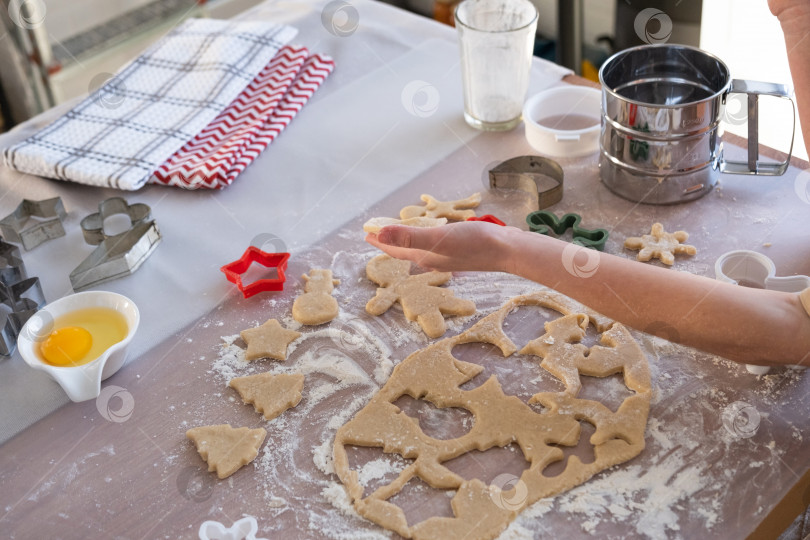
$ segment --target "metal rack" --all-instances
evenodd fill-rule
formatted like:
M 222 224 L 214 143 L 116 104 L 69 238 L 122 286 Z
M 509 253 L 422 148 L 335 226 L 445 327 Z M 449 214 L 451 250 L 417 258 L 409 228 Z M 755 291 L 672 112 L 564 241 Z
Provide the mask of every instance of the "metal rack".
M 54 78 L 68 70 L 80 69 L 83 61 L 138 39 L 146 34 L 171 25 L 189 16 L 200 15 L 206 0 L 155 0 L 141 7 L 123 13 L 90 29 L 60 41 L 51 36 L 45 26 L 45 4 L 40 0 L 2 0 L 2 12 L 0 16 L 4 39 L 0 39 L 0 100 L 3 106 L 0 111 L 7 115 L 6 122 L 9 127 L 54 106 L 64 100 Z

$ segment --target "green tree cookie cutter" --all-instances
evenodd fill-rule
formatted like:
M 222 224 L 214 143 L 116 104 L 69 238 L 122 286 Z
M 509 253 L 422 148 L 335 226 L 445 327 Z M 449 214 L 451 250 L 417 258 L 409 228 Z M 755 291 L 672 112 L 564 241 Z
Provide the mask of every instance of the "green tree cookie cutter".
M 562 234 L 571 227 L 573 234 L 573 239 L 572 243 L 597 250 L 602 252 L 609 235 L 608 231 L 604 229 L 588 229 L 578 226 L 582 219 L 580 215 L 575 213 L 568 213 L 559 218 L 552 211 L 540 210 L 528 214 L 526 220 L 529 226 L 530 231 L 549 236 L 552 230 L 557 236 Z

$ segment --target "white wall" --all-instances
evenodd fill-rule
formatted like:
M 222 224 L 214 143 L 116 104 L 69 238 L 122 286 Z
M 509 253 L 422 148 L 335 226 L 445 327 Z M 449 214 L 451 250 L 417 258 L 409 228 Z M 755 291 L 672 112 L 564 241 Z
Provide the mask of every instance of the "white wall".
M 770 12 L 766 0 L 704 0 L 700 41 L 701 48 L 717 55 L 728 65 L 734 78 L 750 79 L 792 84 L 781 28 L 778 21 Z M 789 127 L 792 120 L 792 110 L 789 104 L 783 100 L 765 97 L 759 100 L 760 108 L 760 143 L 787 152 L 790 139 Z M 804 159 L 808 157 L 807 151 L 804 147 L 797 118 L 796 139 L 794 154 Z M 743 126 L 728 126 L 727 130 L 747 137 L 747 128 Z

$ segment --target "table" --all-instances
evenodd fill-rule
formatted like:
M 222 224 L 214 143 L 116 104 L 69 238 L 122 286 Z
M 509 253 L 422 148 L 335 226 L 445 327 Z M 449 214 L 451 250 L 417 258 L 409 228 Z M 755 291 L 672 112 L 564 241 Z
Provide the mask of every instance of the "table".
M 329 466 L 328 451 L 334 433 L 384 381 L 389 367 L 426 343 L 396 311 L 374 320 L 361 309 L 375 288 L 363 276 L 363 265 L 376 251 L 362 241 L 360 226 L 368 217 L 393 214 L 425 192 L 447 200 L 485 189 L 484 171 L 497 161 L 532 152 L 519 130 L 504 134 L 475 133 L 462 122 L 453 30 L 374 2 L 354 2 L 358 27 L 349 37 L 336 37 L 321 23 L 322 2 L 267 2 L 244 16 L 288 21 L 302 29 L 298 42 L 335 56 L 338 68 L 289 128 L 227 191 L 193 194 L 154 186 L 126 196 L 132 201 L 149 203 L 164 233 L 164 243 L 136 274 L 103 287 L 133 297 L 145 318 L 127 366 L 107 382 L 132 396 L 132 410 L 121 411 L 122 399 L 66 405 L 60 389 L 23 365 L 18 355 L 2 362 L 1 395 L 5 435 L 20 432 L 0 447 L 0 521 L 10 537 L 194 538 L 203 520 L 217 520 L 228 526 L 244 514 L 258 517 L 261 538 L 381 537 L 379 528 L 354 516 Z M 569 492 L 525 511 L 503 536 L 509 538 L 585 535 L 661 535 L 743 537 L 764 526 L 775 535 L 787 525 L 777 514 L 791 499 L 810 498 L 805 476 L 810 467 L 807 411 L 810 404 L 810 377 L 804 371 L 780 370 L 760 379 L 726 361 L 634 331 L 651 364 L 656 391 L 647 431 L 648 449 L 637 458 Z M 566 174 L 565 198 L 553 211 L 575 211 L 612 231 L 606 251 L 630 257 L 621 247 L 622 238 L 643 233 L 654 220 L 689 230 L 698 255 L 672 269 L 712 276 L 714 258 L 731 248 L 763 251 L 776 261 L 779 275 L 810 274 L 809 206 L 795 191 L 807 177 L 798 161 L 782 179 L 724 177 L 720 188 L 692 204 L 667 207 L 639 206 L 613 196 L 599 182 L 595 155 L 561 162 Z M 305 369 L 308 379 L 303 402 L 271 423 L 265 422 L 223 385 L 234 365 L 220 339 L 275 316 L 288 326 L 291 301 L 302 288 L 297 276 L 315 266 L 331 267 L 342 283 L 335 293 L 343 310 L 332 331 L 310 329 L 284 365 L 263 361 L 255 370 Z M 42 276 L 48 299 L 69 292 L 68 274 L 91 250 L 81 242 L 77 221 L 113 192 L 19 176 L 2 168 L 0 211 L 9 212 L 21 197 L 41 199 L 60 194 L 70 212 L 67 236 L 24 254 L 30 273 Z M 205 472 L 201 460 L 182 434 L 190 426 L 223 423 L 268 428 L 268 442 L 255 462 L 221 483 Z M 293 253 L 286 292 L 243 300 L 219 273 L 219 266 L 238 257 L 252 239 L 269 234 Z M 460 296 L 474 298 L 480 311 L 488 314 L 510 296 L 538 288 L 525 280 L 501 275 L 459 274 L 451 284 Z M 411 115 L 402 104 L 403 89 L 412 81 L 428 81 L 440 95 L 440 107 L 429 116 Z M 754 406 L 761 423 L 752 438 L 741 438 L 723 427 L 722 416 L 737 401 Z M 481 210 L 518 225 L 526 213 L 520 202 L 486 192 Z M 533 67 L 533 92 L 566 73 L 539 61 Z M 3 147 L 53 117 L 55 111 L 0 139 Z M 413 508 L 415 518 L 450 507 L 431 503 Z M 590 389 L 620 395 L 612 380 Z M 469 326 L 470 320 L 450 323 L 450 333 Z M 360 329 L 368 344 L 345 339 Z M 740 140 L 726 151 L 740 154 Z

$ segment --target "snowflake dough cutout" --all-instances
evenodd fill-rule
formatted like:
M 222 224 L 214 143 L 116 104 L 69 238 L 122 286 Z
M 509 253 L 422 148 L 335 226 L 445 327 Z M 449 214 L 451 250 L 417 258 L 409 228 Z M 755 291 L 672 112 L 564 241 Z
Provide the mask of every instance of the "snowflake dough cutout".
M 288 409 L 296 406 L 301 401 L 304 382 L 304 375 L 299 373 L 293 374 L 282 373 L 276 374 L 267 372 L 258 374 L 234 378 L 229 381 L 228 385 L 237 391 L 245 404 L 252 404 L 257 413 L 262 414 L 267 421 L 272 420 Z
M 571 489 L 604 470 L 637 456 L 645 447 L 644 436 L 652 391 L 648 363 L 643 353 L 625 327 L 583 307 L 559 293 L 549 291 L 516 297 L 460 334 L 437 342 L 408 356 L 363 409 L 337 431 L 333 451 L 335 469 L 360 515 L 406 538 L 451 540 L 455 539 L 480 540 L 496 537 L 522 510 L 538 500 Z M 565 383 L 565 391 L 536 393 L 529 401 L 544 405 L 541 414 L 515 396 L 505 395 L 496 376 L 470 391 L 459 387 L 483 371 L 483 366 L 454 359 L 451 351 L 456 345 L 477 342 L 494 344 L 506 358 L 518 350 L 503 330 L 504 319 L 515 307 L 535 305 L 557 310 L 565 316 L 545 323 L 545 334 L 524 347 L 522 352 L 542 358 L 540 366 Z M 481 451 L 517 443 L 529 465 L 511 490 L 504 492 L 477 479 L 465 480 L 442 464 L 472 451 Z M 392 404 L 403 395 L 425 399 L 440 408 L 459 407 L 474 415 L 473 427 L 463 436 L 445 441 L 427 436 L 416 421 Z M 451 503 L 454 517 L 432 517 L 410 526 L 402 509 L 387 500 L 397 494 L 415 476 L 436 489 L 455 490 Z M 381 447 L 384 452 L 413 460 L 395 479 L 366 496 L 356 470 L 350 469 L 346 446 Z M 576 397 L 580 388 L 579 375 L 603 377 L 621 372 L 630 393 L 615 412 L 600 402 Z M 565 458 L 560 446 L 577 446 L 583 420 L 597 428 L 590 438 L 595 460 L 584 464 L 577 456 L 570 455 L 562 473 L 551 478 L 542 474 L 547 465 Z M 580 343 L 590 322 L 602 333 L 600 343 L 589 348 Z M 518 501 L 505 506 L 503 500 Z
M 464 221 L 471 217 L 476 217 L 475 211 L 470 209 L 478 207 L 481 201 L 481 193 L 475 193 L 468 198 L 452 201 L 439 201 L 430 195 L 426 194 L 421 195 L 421 200 L 425 202 L 425 206 L 407 206 L 400 211 L 400 218 L 404 220 L 416 217 L 445 218 L 449 220 Z
M 473 315 L 476 311 L 475 303 L 455 297 L 452 289 L 438 287 L 453 278 L 451 272 L 429 272 L 417 275 L 410 275 L 411 264 L 409 261 L 396 259 L 384 254 L 372 258 L 366 266 L 367 278 L 379 285 L 375 296 L 366 304 L 366 311 L 373 316 L 383 315 L 398 300 L 408 321 L 416 321 L 430 338 L 442 337 L 446 330 L 444 315 L 462 316 Z
M 337 301 L 332 295 L 335 286 L 339 285 L 340 281 L 333 278 L 331 270 L 327 269 L 311 269 L 309 275 L 303 273 L 302 278 L 305 282 L 305 292 L 294 301 L 292 309 L 293 318 L 298 322 L 304 325 L 318 325 L 326 323 L 336 318 L 339 312 L 339 307 Z
M 689 235 L 686 231 L 677 231 L 673 233 L 665 232 L 662 223 L 654 223 L 651 229 L 651 234 L 640 237 L 630 237 L 625 240 L 624 247 L 633 250 L 640 250 L 636 260 L 645 262 L 657 257 L 663 263 L 671 266 L 674 262 L 674 255 L 679 254 L 694 255 L 698 252 L 694 246 L 681 244 L 688 239 Z
M 263 538 L 257 538 L 258 526 L 257 520 L 250 515 L 236 521 L 231 527 L 227 528 L 221 523 L 213 520 L 206 521 L 202 523 L 198 532 L 199 540 L 268 540 Z
M 283 328 L 279 322 L 275 319 L 270 319 L 261 326 L 245 330 L 240 333 L 241 338 L 247 343 L 246 360 L 251 361 L 262 358 L 270 358 L 282 361 L 286 359 L 288 345 L 300 337 L 301 333 Z
M 258 450 L 266 436 L 266 432 L 263 428 L 250 429 L 246 427 L 234 428 L 227 424 L 205 426 L 189 429 L 186 433 L 187 438 L 193 442 L 199 454 L 208 465 L 209 472 L 216 471 L 218 478 L 223 480 L 251 461 L 258 455 Z

